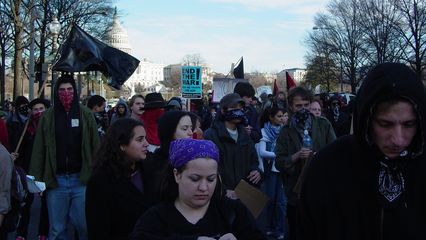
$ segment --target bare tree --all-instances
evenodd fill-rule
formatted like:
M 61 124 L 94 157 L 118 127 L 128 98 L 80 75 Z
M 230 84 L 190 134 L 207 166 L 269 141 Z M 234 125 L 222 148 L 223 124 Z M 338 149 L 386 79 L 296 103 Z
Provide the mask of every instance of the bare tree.
M 399 32 L 402 39 L 402 44 L 407 47 L 405 52 L 404 50 L 404 60 L 409 63 L 418 76 L 422 78 L 422 73 L 426 66 L 424 62 L 426 50 L 426 0 L 393 0 L 392 2 L 400 14 L 400 24 L 394 25 L 395 29 Z
M 205 63 L 204 57 L 203 59 L 199 53 L 195 53 L 197 54 L 189 54 L 185 55 L 182 59 L 182 65 L 185 66 L 199 66 Z
M 5 86 L 6 64 L 6 60 L 7 56 L 11 53 L 11 49 L 13 48 L 13 42 L 12 27 L 13 25 L 9 16 L 8 11 L 10 10 L 9 6 L 9 2 L 5 0 L 0 0 L 0 54 L 1 58 L 0 67 L 0 102 L 2 107 L 5 99 L 5 91 L 6 87 Z
M 395 25 L 398 25 L 399 13 L 393 4 L 388 0 L 364 0 L 358 2 L 359 11 L 361 15 L 358 19 L 358 23 L 365 35 L 365 43 L 369 58 L 369 65 L 374 65 L 385 62 L 396 62 L 401 60 L 404 50 L 401 46 L 398 32 L 395 29 Z

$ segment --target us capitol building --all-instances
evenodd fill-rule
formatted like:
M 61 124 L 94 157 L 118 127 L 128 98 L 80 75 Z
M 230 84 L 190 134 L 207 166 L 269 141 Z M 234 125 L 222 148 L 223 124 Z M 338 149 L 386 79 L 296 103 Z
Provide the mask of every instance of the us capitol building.
M 164 77 L 163 72 L 164 64 L 154 63 L 150 62 L 148 59 L 144 58 L 143 59 L 139 59 L 140 61 L 139 65 L 133 74 L 124 84 L 126 86 L 130 88 L 133 95 L 136 84 L 141 84 L 145 88 L 152 88 L 152 86 L 159 86 L 159 81 L 163 81 Z M 108 33 L 106 41 L 107 44 L 113 47 L 132 55 L 132 50 L 128 40 L 128 36 L 127 32 L 120 23 L 119 18 L 115 12 L 113 20 L 113 23 Z

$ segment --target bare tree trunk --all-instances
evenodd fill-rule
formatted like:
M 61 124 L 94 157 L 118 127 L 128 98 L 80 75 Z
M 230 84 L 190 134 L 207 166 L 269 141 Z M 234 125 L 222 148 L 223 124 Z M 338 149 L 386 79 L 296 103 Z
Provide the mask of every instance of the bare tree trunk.
M 1 98 L 0 103 L 1 101 L 1 106 L 4 106 L 5 96 L 5 72 L 6 56 L 6 52 L 5 46 L 2 45 L 1 48 L 1 59 L 0 76 L 0 92 Z
M 13 3 L 13 9 L 14 27 L 15 31 L 14 36 L 14 81 L 13 98 L 15 98 L 20 95 L 21 95 L 23 86 L 22 85 L 22 46 L 21 37 L 23 29 L 23 27 L 20 14 L 21 0 L 11 0 L 11 6 Z

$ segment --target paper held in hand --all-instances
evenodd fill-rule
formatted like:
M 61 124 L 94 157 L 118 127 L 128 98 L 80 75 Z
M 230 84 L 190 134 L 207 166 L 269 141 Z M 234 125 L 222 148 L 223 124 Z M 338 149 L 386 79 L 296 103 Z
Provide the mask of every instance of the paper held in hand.
M 247 207 L 254 217 L 256 219 L 267 204 L 270 198 L 257 188 L 251 185 L 244 180 L 240 180 L 239 184 L 236 186 L 235 191 L 236 194 L 243 204 Z
M 46 188 L 46 186 L 44 182 L 35 181 L 35 177 L 30 175 L 26 175 L 26 180 L 28 188 L 28 191 L 31 193 L 38 193 L 43 192 Z

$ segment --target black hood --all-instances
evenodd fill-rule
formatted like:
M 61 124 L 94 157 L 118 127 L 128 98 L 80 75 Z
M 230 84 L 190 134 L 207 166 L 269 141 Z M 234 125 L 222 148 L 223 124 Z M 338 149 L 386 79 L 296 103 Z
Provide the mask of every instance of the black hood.
M 55 86 L 54 99 L 54 105 L 58 110 L 58 108 L 63 109 L 63 107 L 59 99 L 58 92 L 58 91 L 60 84 L 65 83 L 70 83 L 74 89 L 73 102 L 72 104 L 73 108 L 78 108 L 79 104 L 79 99 L 76 86 L 76 83 L 72 75 L 61 75 L 63 76 L 59 77 Z
M 358 141 L 363 145 L 369 145 L 368 135 L 370 123 L 373 111 L 377 103 L 395 97 L 401 97 L 410 101 L 414 107 L 418 117 L 419 128 L 412 145 L 413 152 L 419 153 L 424 152 L 425 133 L 426 121 L 425 115 L 426 107 L 426 94 L 424 86 L 418 76 L 407 66 L 399 63 L 384 63 L 375 67 L 368 73 L 361 86 L 357 94 L 356 102 L 354 112 L 354 133 Z

